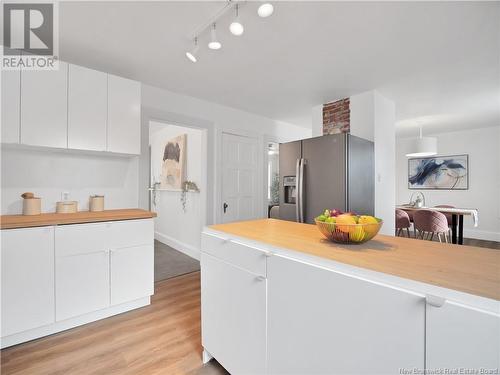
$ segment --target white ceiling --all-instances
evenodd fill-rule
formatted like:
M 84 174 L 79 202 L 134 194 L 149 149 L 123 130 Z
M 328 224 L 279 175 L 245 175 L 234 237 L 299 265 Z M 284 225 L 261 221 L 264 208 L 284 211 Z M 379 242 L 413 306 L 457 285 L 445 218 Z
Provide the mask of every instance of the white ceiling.
M 207 37 L 200 39 L 201 51 L 198 64 L 189 63 L 184 54 L 191 46 L 188 35 L 207 20 L 223 6 L 223 2 L 170 2 L 60 2 L 60 55 L 63 60 L 129 77 L 148 84 L 303 126 L 310 126 L 312 106 L 376 88 L 396 102 L 399 134 L 416 134 L 415 123 L 420 120 L 426 132 L 499 125 L 500 118 L 500 2 L 458 2 L 274 2 L 275 12 L 271 18 L 261 19 L 256 14 L 257 2 L 246 2 L 239 12 L 246 30 L 242 37 L 234 37 L 227 29 L 230 19 L 229 14 L 218 27 L 218 35 L 224 46 L 219 52 L 206 49 Z

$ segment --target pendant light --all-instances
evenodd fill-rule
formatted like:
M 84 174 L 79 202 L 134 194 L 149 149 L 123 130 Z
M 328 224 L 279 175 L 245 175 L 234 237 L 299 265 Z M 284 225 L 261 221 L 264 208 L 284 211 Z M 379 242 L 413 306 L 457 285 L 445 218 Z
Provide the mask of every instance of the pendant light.
M 221 48 L 222 47 L 221 43 L 217 40 L 216 31 L 216 23 L 213 23 L 212 29 L 211 32 L 211 40 L 208 44 L 208 48 L 212 49 L 213 50 L 217 50 Z
M 194 63 L 197 62 L 197 55 L 199 48 L 198 43 L 198 39 L 196 36 L 194 39 L 194 48 L 190 51 L 186 52 L 186 55 L 188 59 Z
M 407 157 L 421 157 L 432 156 L 437 154 L 437 138 L 433 137 L 423 137 L 422 132 L 422 127 L 420 124 L 419 138 L 415 139 L 412 146 L 411 152 L 406 154 Z
M 264 2 L 266 3 L 261 4 L 258 9 L 258 15 L 263 18 L 265 18 L 270 16 L 273 14 L 274 8 L 272 4 L 267 2 Z
M 235 5 L 236 16 L 233 22 L 230 24 L 229 29 L 232 34 L 236 36 L 239 36 L 243 34 L 244 30 L 244 28 L 240 21 L 239 16 L 239 3 Z

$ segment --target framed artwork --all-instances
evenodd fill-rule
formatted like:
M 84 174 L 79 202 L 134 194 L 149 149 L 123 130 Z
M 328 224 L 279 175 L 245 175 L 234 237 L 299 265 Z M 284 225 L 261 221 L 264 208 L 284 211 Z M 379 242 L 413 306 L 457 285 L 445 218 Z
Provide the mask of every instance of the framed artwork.
M 161 174 L 160 177 L 160 188 L 168 190 L 181 190 L 183 181 L 185 180 L 186 166 L 186 140 L 187 136 L 186 134 L 182 134 L 165 142 L 163 149 Z
M 408 160 L 408 189 L 427 190 L 467 190 L 469 187 L 469 175 L 468 154 L 456 155 L 419 158 L 412 158 Z

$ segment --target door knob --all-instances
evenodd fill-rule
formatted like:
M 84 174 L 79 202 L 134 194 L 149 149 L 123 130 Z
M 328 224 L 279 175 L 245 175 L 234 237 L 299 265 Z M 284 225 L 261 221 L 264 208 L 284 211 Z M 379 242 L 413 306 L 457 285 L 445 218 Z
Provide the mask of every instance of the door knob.
M 223 208 L 224 213 L 226 213 L 228 206 L 229 205 L 225 202 L 224 201 Z

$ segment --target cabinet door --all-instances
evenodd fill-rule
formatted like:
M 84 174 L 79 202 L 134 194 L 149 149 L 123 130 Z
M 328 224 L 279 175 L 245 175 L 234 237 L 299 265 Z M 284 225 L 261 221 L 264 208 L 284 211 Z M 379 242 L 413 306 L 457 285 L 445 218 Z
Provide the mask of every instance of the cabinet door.
M 105 308 L 109 306 L 109 297 L 110 293 L 109 284 L 109 249 L 97 252 L 57 257 L 56 260 L 56 319 L 59 321 Z
M 134 154 L 140 154 L 140 140 L 141 134 L 140 130 L 141 94 L 140 83 L 112 75 L 108 75 L 108 110 L 107 143 L 107 150 L 111 152 Z
M 256 375 L 266 373 L 266 280 L 244 270 L 217 259 L 205 253 L 201 253 L 201 260 L 202 345 L 211 354 L 232 374 L 249 374 Z
M 20 71 L 11 71 L 1 70 L 1 143 L 19 143 L 20 119 Z
M 154 293 L 154 250 L 152 242 L 151 245 L 137 246 L 111 250 L 111 304 L 113 305 L 135 300 L 140 298 L 149 296 Z
M 67 148 L 67 84 L 68 64 L 60 61 L 58 70 L 46 71 L 21 71 L 21 143 L 25 144 L 61 148 Z
M 268 258 L 268 374 L 398 374 L 401 368 L 424 368 L 425 302 L 424 297 L 312 265 L 278 256 Z
M 86 68 L 74 65 L 69 65 L 68 98 L 68 148 L 76 149 L 106 151 L 106 146 L 107 99 L 107 74 Z
M 426 332 L 426 369 L 450 368 L 455 369 L 463 368 L 468 369 L 498 369 L 500 365 L 500 315 L 471 308 L 451 302 L 446 302 L 440 307 L 427 305 Z
M 55 304 L 54 297 L 54 227 L 2 230 L 1 255 L 1 336 L 6 336 L 49 324 L 55 322 L 54 308 Z

